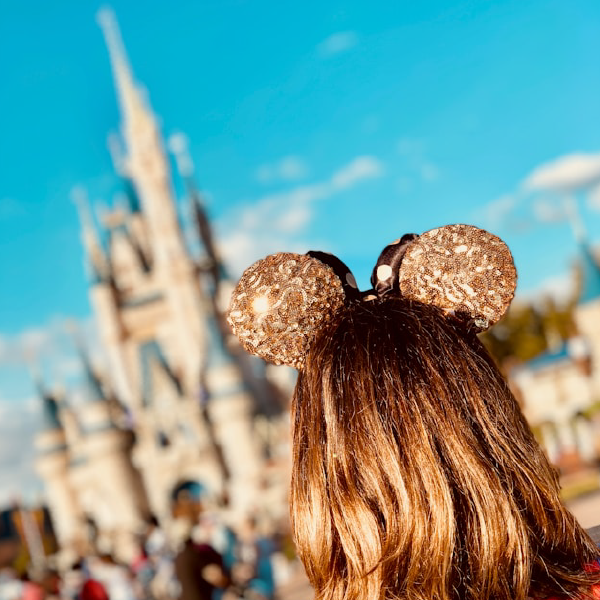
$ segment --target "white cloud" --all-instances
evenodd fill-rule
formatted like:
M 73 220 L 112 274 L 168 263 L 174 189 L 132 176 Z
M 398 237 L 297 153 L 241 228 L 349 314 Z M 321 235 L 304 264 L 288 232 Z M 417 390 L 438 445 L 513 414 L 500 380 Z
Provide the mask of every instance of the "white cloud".
M 360 180 L 380 177 L 383 173 L 383 165 L 378 159 L 372 156 L 359 156 L 333 174 L 330 180 L 330 185 L 331 191 L 336 190 L 342 190 L 352 187 Z
M 73 383 L 81 379 L 82 364 L 76 350 L 75 335 L 79 338 L 87 351 L 93 364 L 102 369 L 106 363 L 94 319 L 90 318 L 76 321 L 67 319 L 57 315 L 50 319 L 48 323 L 42 326 L 29 328 L 13 335 L 0 335 L 0 366 L 19 366 L 28 365 L 35 369 L 39 369 L 45 377 L 58 380 L 48 382 L 54 384 L 59 381 Z
M 41 483 L 34 469 L 35 454 L 34 439 L 42 424 L 42 400 L 35 395 L 25 397 L 22 390 L 10 389 L 8 382 L 4 381 L 0 400 L 0 506 L 16 496 L 23 495 L 26 500 L 33 500 L 41 491 Z M 25 378 L 27 372 L 22 366 L 28 362 L 39 373 L 48 388 L 53 389 L 64 383 L 69 383 L 68 397 L 72 401 L 81 385 L 82 365 L 76 351 L 72 330 L 74 324 L 69 325 L 63 317 L 56 316 L 43 326 L 28 329 L 14 335 L 0 335 L 0 366 L 10 370 L 21 369 Z M 75 326 L 79 336 L 87 348 L 93 364 L 103 366 L 105 362 L 102 355 L 94 322 L 91 318 L 76 322 Z
M 422 155 L 424 151 L 424 144 L 423 140 L 412 138 L 407 137 L 403 137 L 398 141 L 397 146 L 398 151 L 402 156 L 412 157 L 416 155 Z
M 551 199 L 545 198 L 537 198 L 533 205 L 533 213 L 537 220 L 543 223 L 550 223 L 566 221 L 569 217 L 568 211 L 564 203 L 557 202 Z
M 49 352 L 53 346 L 55 331 L 52 326 L 44 327 L 29 328 L 15 335 L 9 336 L 4 334 L 0 339 L 0 363 L 10 364 L 31 362 L 41 355 Z
M 507 219 L 517 204 L 517 200 L 515 196 L 507 194 L 489 202 L 478 210 L 476 214 L 476 219 L 483 221 L 486 227 L 495 228 L 500 227 Z
M 0 506 L 5 505 L 12 500 L 21 496 L 27 501 L 32 501 L 40 493 L 42 486 L 41 482 L 34 468 L 34 463 L 36 452 L 34 445 L 34 438 L 41 425 L 42 414 L 40 399 L 32 397 L 16 401 L 0 400 Z
M 535 191 L 546 190 L 562 192 L 567 192 L 587 188 L 600 181 L 600 153 L 589 154 L 581 153 L 574 153 L 560 157 L 555 160 L 536 167 L 525 179 L 523 185 L 526 189 Z
M 434 164 L 426 162 L 420 165 L 420 173 L 423 180 L 428 181 L 434 181 L 438 179 L 439 175 L 439 170 Z
M 593 187 L 589 192 L 587 202 L 589 208 L 595 211 L 600 211 L 600 184 Z
M 330 35 L 317 45 L 317 54 L 323 58 L 327 58 L 340 53 L 347 51 L 357 45 L 358 41 L 358 35 L 353 31 L 343 31 L 341 32 L 337 32 Z
M 395 187 L 399 194 L 404 195 L 412 192 L 413 188 L 413 180 L 409 177 L 405 176 L 401 176 L 397 178 Z
M 279 164 L 279 174 L 282 179 L 291 180 L 299 179 L 304 177 L 307 175 L 308 171 L 306 164 L 297 156 L 289 156 L 282 159 Z
M 292 181 L 305 178 L 309 173 L 308 167 L 304 160 L 297 156 L 291 155 L 282 158 L 274 163 L 264 164 L 258 167 L 255 173 L 256 179 L 260 182 L 266 184 L 282 181 Z
M 397 144 L 397 151 L 402 157 L 402 163 L 413 178 L 426 182 L 431 182 L 437 180 L 440 175 L 439 167 L 426 157 L 425 144 L 423 140 L 405 137 L 399 140 Z
M 313 203 L 324 200 L 351 188 L 366 180 L 381 177 L 384 171 L 382 163 L 376 157 L 364 155 L 355 158 L 332 174 L 328 179 L 317 183 L 301 185 L 283 192 L 266 195 L 228 214 L 216 224 L 221 233 L 221 251 L 226 262 L 237 275 L 253 261 L 271 252 L 285 250 L 290 251 L 305 252 L 307 241 L 302 239 L 306 229 L 313 216 Z
M 563 306 L 569 302 L 573 297 L 575 293 L 575 280 L 571 273 L 565 271 L 565 273 L 549 277 L 533 290 L 528 290 L 523 292 L 517 291 L 515 302 L 521 302 L 535 305 L 539 302 L 543 302 L 546 298 L 550 297 L 559 305 Z

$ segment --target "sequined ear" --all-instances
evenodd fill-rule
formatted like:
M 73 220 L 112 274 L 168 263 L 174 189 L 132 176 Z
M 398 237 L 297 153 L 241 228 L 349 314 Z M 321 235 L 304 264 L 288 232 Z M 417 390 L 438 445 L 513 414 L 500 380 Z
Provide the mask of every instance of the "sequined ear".
M 232 295 L 228 316 L 228 322 L 246 350 L 270 362 L 301 368 L 310 344 L 319 330 L 345 302 L 344 288 L 334 269 L 315 257 L 289 253 L 277 253 L 269 256 L 255 263 L 244 272 Z
M 456 224 L 430 230 L 411 242 L 402 260 L 399 277 L 399 285 L 402 296 L 436 306 L 458 317 L 472 322 L 478 332 L 487 329 L 497 322 L 506 312 L 514 295 L 517 277 L 512 255 L 504 242 L 493 234 L 469 225 Z

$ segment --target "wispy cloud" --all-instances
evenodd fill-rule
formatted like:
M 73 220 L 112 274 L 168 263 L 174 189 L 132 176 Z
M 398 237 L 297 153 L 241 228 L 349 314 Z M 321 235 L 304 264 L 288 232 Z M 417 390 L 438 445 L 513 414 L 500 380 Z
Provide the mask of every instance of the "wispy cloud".
M 92 318 L 75 321 L 58 315 L 49 320 L 46 324 L 35 327 L 31 327 L 12 335 L 0 335 L 0 365 L 5 367 L 30 365 L 39 367 L 51 377 L 64 382 L 78 382 L 82 372 L 82 366 L 77 354 L 74 335 L 78 336 L 84 344 L 94 364 L 104 366 L 105 360 L 99 340 L 95 322 Z
M 34 438 L 41 425 L 41 406 L 38 398 L 32 397 L 17 401 L 0 400 L 0 505 L 5 505 L 11 500 L 21 496 L 26 500 L 30 501 L 34 500 L 41 490 L 41 482 L 34 470 L 34 461 L 35 457 Z
M 334 172 L 324 181 L 298 186 L 283 192 L 267 195 L 246 204 L 241 208 L 227 215 L 216 224 L 221 234 L 221 245 L 223 256 L 234 272 L 239 273 L 253 261 L 271 252 L 284 250 L 301 252 L 306 251 L 307 240 L 305 236 L 307 226 L 313 218 L 313 206 L 315 202 L 324 200 L 350 189 L 367 180 L 382 177 L 384 170 L 383 164 L 376 157 L 365 155 L 355 158 Z
M 317 54 L 323 58 L 327 58 L 349 50 L 358 44 L 358 37 L 356 32 L 352 31 L 341 31 L 330 35 L 317 45 Z
M 518 291 L 516 301 L 531 304 L 535 304 L 549 297 L 553 299 L 558 305 L 564 305 L 571 301 L 575 293 L 575 280 L 572 273 L 566 272 L 545 279 L 540 285 L 533 290 L 529 290 L 524 292 Z
M 412 183 L 416 181 L 431 182 L 436 181 L 440 176 L 440 171 L 437 165 L 427 157 L 425 141 L 419 139 L 404 137 L 399 140 L 397 144 L 397 150 L 401 157 L 402 162 L 401 165 L 405 172 L 401 179 L 402 183 L 398 185 L 400 190 L 412 187 Z
M 573 153 L 536 167 L 525 179 L 523 183 L 524 189 L 532 191 L 545 191 L 568 192 L 588 188 L 600 181 L 600 153 Z
M 529 227 L 535 223 L 543 224 L 565 222 L 574 219 L 576 207 L 573 193 L 580 191 L 588 191 L 587 206 L 593 210 L 600 210 L 600 153 L 571 153 L 536 167 L 524 178 L 514 191 L 488 203 L 475 213 L 475 218 L 482 221 L 486 227 L 510 227 L 514 230 L 526 222 Z
M 565 221 L 569 220 L 569 213 L 567 207 L 564 202 L 559 202 L 553 198 L 540 197 L 533 202 L 533 213 L 538 222 L 545 223 L 553 223 Z
M 75 321 L 56 316 L 43 325 L 29 328 L 18 333 L 9 335 L 0 334 L 0 374 L 21 372 L 22 379 L 27 380 L 27 364 L 37 370 L 44 381 L 44 385 L 50 388 L 66 385 L 68 389 L 67 396 L 72 403 L 82 396 L 82 364 L 73 340 L 73 327 L 86 346 L 93 364 L 101 368 L 106 364 L 99 342 L 94 321 L 90 319 Z M 2 377 L 0 393 L 0 506 L 21 492 L 30 501 L 41 492 L 41 483 L 34 470 L 35 451 L 34 439 L 42 424 L 41 399 L 32 394 L 33 380 L 29 386 L 19 382 L 15 388 L 11 378 L 6 379 Z
M 255 176 L 260 183 L 267 184 L 283 181 L 291 181 L 303 179 L 309 174 L 309 170 L 308 166 L 304 160 L 298 156 L 290 155 L 272 163 L 263 164 L 256 169 Z
M 598 184 L 589 191 L 587 204 L 590 209 L 600 212 L 600 184 Z
M 517 198 L 513 195 L 506 194 L 489 202 L 478 209 L 475 215 L 477 221 L 481 221 L 483 225 L 492 229 L 496 229 L 502 227 L 506 222 L 517 204 Z
M 383 173 L 383 166 L 379 159 L 372 156 L 359 156 L 333 174 L 329 182 L 330 194 L 334 192 L 352 187 L 361 180 L 380 177 Z

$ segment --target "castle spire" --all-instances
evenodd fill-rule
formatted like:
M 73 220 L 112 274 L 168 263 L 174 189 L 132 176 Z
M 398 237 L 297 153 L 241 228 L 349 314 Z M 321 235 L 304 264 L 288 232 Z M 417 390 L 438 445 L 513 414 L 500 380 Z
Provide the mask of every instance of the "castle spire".
M 31 375 L 38 398 L 42 401 L 43 415 L 43 428 L 47 431 L 62 430 L 62 424 L 59 417 L 59 407 L 58 402 L 54 394 L 49 391 L 44 385 L 41 374 L 37 367 L 31 367 Z
M 104 252 L 101 245 L 85 189 L 81 187 L 75 187 L 71 193 L 71 197 L 77 208 L 82 227 L 82 241 L 88 260 L 87 267 L 92 285 L 98 283 L 105 281 L 107 274 L 107 267 L 108 263 Z
M 127 123 L 135 121 L 140 116 L 148 112 L 141 97 L 140 91 L 134 80 L 129 62 L 114 12 L 108 6 L 99 10 L 97 14 L 97 20 L 103 32 L 108 49 L 123 119 Z
M 182 133 L 172 134 L 169 140 L 169 147 L 174 156 L 178 172 L 185 182 L 189 197 L 191 213 L 196 227 L 198 237 L 204 248 L 208 262 L 207 269 L 211 276 L 212 290 L 213 297 L 217 297 L 219 293 L 219 287 L 225 271 L 217 251 L 212 230 L 200 190 L 196 184 L 194 176 L 194 165 L 189 150 L 187 137 Z
M 577 198 L 571 194 L 565 200 L 565 208 L 568 221 L 572 229 L 574 237 L 579 244 L 585 244 L 587 234 L 585 226 L 579 210 Z
M 74 321 L 70 321 L 67 326 L 71 333 L 76 351 L 82 367 L 83 371 L 85 388 L 89 398 L 92 402 L 97 401 L 104 401 L 106 399 L 101 380 L 92 364 L 88 350 L 82 340 L 81 335 Z
M 130 179 L 140 200 L 148 224 L 150 243 L 156 263 L 162 263 L 167 269 L 175 256 L 185 256 L 185 250 L 172 190 L 169 165 L 163 146 L 163 142 L 156 118 L 145 98 L 142 89 L 134 80 L 115 16 L 111 9 L 103 8 L 97 14 L 97 20 L 103 32 L 109 52 L 122 118 L 121 137 L 124 143 L 123 152 L 118 146 L 116 138 L 108 143 L 121 175 Z
M 580 264 L 582 285 L 578 301 L 580 305 L 595 301 L 600 298 L 600 266 L 597 262 L 592 250 L 589 244 L 582 240 L 580 243 Z

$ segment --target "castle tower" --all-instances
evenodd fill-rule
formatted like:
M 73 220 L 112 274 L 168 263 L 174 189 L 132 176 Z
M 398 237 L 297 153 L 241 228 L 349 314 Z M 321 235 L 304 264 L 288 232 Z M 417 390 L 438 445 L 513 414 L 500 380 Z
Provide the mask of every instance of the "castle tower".
M 577 305 L 575 311 L 575 318 L 579 332 L 587 341 L 590 347 L 591 355 L 592 388 L 596 398 L 600 398 L 600 266 L 589 244 L 583 238 L 580 242 L 580 262 L 581 288 Z
M 35 441 L 37 456 L 35 465 L 36 469 L 45 482 L 47 500 L 52 513 L 53 523 L 60 546 L 64 548 L 81 548 L 83 543 L 82 534 L 83 515 L 69 478 L 70 457 L 64 428 L 60 418 L 60 409 L 56 397 L 43 387 L 40 381 L 36 381 L 38 393 L 42 402 L 44 419 L 43 428 L 38 434 Z
M 154 285 L 161 289 L 169 311 L 179 351 L 179 362 L 186 362 L 186 368 L 182 370 L 183 385 L 189 392 L 193 392 L 198 378 L 198 341 L 203 339 L 202 325 L 200 317 L 202 306 L 193 263 L 187 253 L 180 229 L 173 195 L 169 168 L 156 118 L 142 98 L 139 87 L 135 84 L 114 15 L 109 9 L 102 9 L 98 14 L 98 20 L 103 30 L 108 48 L 121 110 L 122 124 L 121 133 L 125 148 L 122 166 L 125 175 L 130 178 L 141 201 L 152 254 Z
M 206 275 L 188 252 L 179 222 L 168 163 L 156 119 L 133 77 L 114 16 L 107 8 L 97 14 L 108 47 L 122 119 L 121 136 L 123 151 L 117 150 L 115 138 L 111 140 L 113 156 L 118 156 L 117 168 L 125 183 L 126 195 L 124 205 L 103 216 L 104 235 L 93 237 L 89 218 L 83 214 L 84 241 L 90 262 L 93 266 L 90 292 L 101 337 L 120 398 L 127 406 L 136 435 L 132 458 L 143 479 L 151 510 L 161 518 L 169 518 L 169 493 L 182 480 L 200 481 L 207 487 L 221 492 L 224 484 L 235 485 L 227 476 L 233 471 L 249 483 L 248 473 L 257 473 L 259 457 L 251 442 L 245 445 L 246 450 L 233 470 L 225 462 L 235 459 L 221 452 L 225 442 L 241 443 L 252 438 L 252 397 L 236 383 L 236 411 L 209 411 L 205 401 L 219 395 L 204 385 L 222 386 L 224 381 L 242 380 L 233 361 L 223 378 L 209 374 L 208 358 L 214 350 L 215 339 L 207 327 L 207 321 L 220 319 L 211 295 L 205 293 L 200 279 Z M 90 406 L 87 410 L 89 418 L 97 409 Z M 230 435 L 231 426 L 236 429 L 236 435 Z M 102 256 L 97 247 L 104 248 Z
M 118 427 L 112 419 L 110 401 L 100 379 L 93 369 L 87 354 L 83 354 L 82 359 L 84 370 L 84 402 L 78 409 L 81 435 L 78 451 L 73 457 L 69 474 L 72 487 L 76 489 L 78 498 L 86 516 L 94 521 L 100 533 L 99 544 L 100 550 L 109 550 L 119 559 L 131 561 L 137 550 L 135 543 L 135 534 L 140 531 L 144 518 L 148 512 L 147 502 L 140 477 L 132 463 L 131 456 L 132 437 L 129 432 Z

